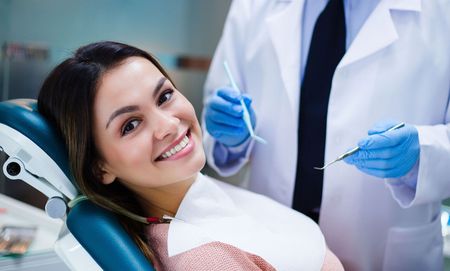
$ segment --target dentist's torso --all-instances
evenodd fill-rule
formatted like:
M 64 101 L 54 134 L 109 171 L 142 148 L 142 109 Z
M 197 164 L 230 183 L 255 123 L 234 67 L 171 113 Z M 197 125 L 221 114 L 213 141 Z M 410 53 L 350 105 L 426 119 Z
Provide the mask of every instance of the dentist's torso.
M 335 72 L 329 101 L 325 160 L 329 161 L 355 145 L 375 122 L 386 119 L 395 119 L 418 125 L 430 125 L 443 123 L 446 118 L 449 94 L 450 54 L 450 1 L 381 1 L 357 35 Z M 250 160 L 250 189 L 269 196 L 286 205 L 291 205 L 296 173 L 298 117 L 299 110 L 301 29 L 303 1 L 274 1 L 261 7 L 257 1 L 234 1 L 235 10 L 246 10 L 244 17 L 234 16 L 231 10 L 228 20 L 237 25 L 246 25 L 246 31 L 236 33 L 235 39 L 243 38 L 241 43 L 227 42 L 226 38 L 222 40 L 211 69 L 219 71 L 223 59 L 239 56 L 237 61 L 231 61 L 231 69 L 238 71 L 238 84 L 252 96 L 254 108 L 258 117 L 257 134 L 268 141 L 269 145 L 255 144 Z M 396 202 L 383 180 L 370 177 L 341 161 L 324 172 L 324 187 L 320 223 L 330 249 L 336 253 L 347 270 L 437 270 L 442 267 L 442 245 L 440 235 L 439 202 L 423 204 L 404 209 Z M 207 84 L 217 87 L 226 84 L 226 79 L 212 76 Z

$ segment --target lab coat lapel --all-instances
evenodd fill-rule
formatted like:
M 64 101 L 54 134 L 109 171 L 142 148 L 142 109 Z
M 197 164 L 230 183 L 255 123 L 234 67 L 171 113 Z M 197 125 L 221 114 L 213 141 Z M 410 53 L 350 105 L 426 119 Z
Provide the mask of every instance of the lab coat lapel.
M 421 5 L 420 0 L 382 0 L 371 14 L 350 46 L 337 68 L 338 69 L 371 55 L 387 47 L 398 39 L 398 34 L 393 20 L 391 16 L 390 10 L 421 11 Z
M 299 97 L 300 75 L 300 68 L 301 36 L 302 22 L 301 15 L 303 14 L 304 0 L 297 1 L 292 1 L 289 3 L 284 3 L 290 1 L 278 1 L 278 4 L 282 4 L 286 5 L 281 11 L 277 12 L 265 20 L 269 34 L 270 39 L 273 45 L 278 61 L 278 69 L 281 74 L 283 83 L 288 95 L 291 108 L 296 110 Z

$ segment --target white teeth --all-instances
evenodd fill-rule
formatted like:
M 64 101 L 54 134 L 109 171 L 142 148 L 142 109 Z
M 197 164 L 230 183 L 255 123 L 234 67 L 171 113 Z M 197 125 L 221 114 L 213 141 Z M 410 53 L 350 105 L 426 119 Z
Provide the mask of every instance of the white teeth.
M 162 154 L 162 156 L 164 159 L 168 158 L 185 148 L 189 142 L 189 138 L 186 136 L 185 136 L 182 141 L 175 146 L 171 149 L 168 151 Z
M 189 140 L 186 136 L 181 142 L 180 144 L 182 149 L 183 148 L 188 144 Z

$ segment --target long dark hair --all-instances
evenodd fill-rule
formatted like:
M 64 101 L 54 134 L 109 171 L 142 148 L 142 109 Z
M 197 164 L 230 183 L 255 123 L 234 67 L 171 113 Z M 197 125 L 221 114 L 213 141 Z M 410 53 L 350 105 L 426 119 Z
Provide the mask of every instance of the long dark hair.
M 45 80 L 39 94 L 38 101 L 38 109 L 42 115 L 55 125 L 66 143 L 72 172 L 82 193 L 95 203 L 118 214 L 122 214 L 125 210 L 137 214 L 145 214 L 133 193 L 119 182 L 114 182 L 109 185 L 102 184 L 102 172 L 100 166 L 101 157 L 94 142 L 93 129 L 93 105 L 99 83 L 103 74 L 119 65 L 127 58 L 135 56 L 146 58 L 157 67 L 161 73 L 171 81 L 167 73 L 153 56 L 143 50 L 121 43 L 106 41 L 87 45 L 78 49 L 72 57 L 65 60 L 54 69 Z M 121 223 L 150 262 L 153 254 L 146 242 L 145 233 L 145 225 L 123 216 L 119 216 Z

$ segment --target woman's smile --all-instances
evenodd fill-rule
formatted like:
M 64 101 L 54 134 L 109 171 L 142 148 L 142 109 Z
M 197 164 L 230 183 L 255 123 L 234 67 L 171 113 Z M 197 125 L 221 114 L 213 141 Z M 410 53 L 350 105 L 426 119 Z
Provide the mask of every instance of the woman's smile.
M 181 136 L 176 140 L 168 147 L 164 150 L 160 156 L 155 160 L 158 161 L 165 161 L 176 160 L 184 157 L 191 153 L 192 151 L 195 147 L 195 143 L 191 138 L 190 131 L 189 129 L 186 133 Z

